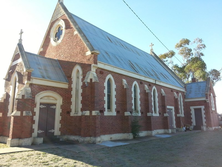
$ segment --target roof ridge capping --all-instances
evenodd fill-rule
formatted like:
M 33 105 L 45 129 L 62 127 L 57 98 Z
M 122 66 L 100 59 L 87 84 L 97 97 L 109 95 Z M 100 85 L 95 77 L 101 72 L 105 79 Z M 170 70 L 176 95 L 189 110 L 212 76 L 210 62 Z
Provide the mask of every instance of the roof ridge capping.
M 72 13 L 70 12 L 69 11 L 66 7 L 63 2 L 63 0 L 59 0 L 58 3 L 59 5 L 62 9 L 64 13 L 65 13 L 69 20 L 75 28 L 79 34 L 81 38 L 85 44 L 86 46 L 92 54 L 95 53 L 99 54 L 99 51 L 96 51 L 86 36 L 80 28 L 77 23 L 72 16 Z
M 151 55 L 165 68 L 178 82 L 184 87 L 185 87 L 185 83 L 170 69 L 160 58 L 156 55 L 154 51 L 151 50 L 150 55 Z

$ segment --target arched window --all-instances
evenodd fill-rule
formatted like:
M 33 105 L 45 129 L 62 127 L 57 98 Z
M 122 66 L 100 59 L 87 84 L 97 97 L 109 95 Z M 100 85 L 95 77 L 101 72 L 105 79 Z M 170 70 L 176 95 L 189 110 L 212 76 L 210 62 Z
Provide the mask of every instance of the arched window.
M 137 88 L 135 84 L 134 86 L 134 111 L 138 112 L 136 111 L 138 111 L 137 98 L 138 100 L 137 93 Z
M 179 112 L 181 116 L 184 115 L 183 103 L 183 99 L 181 93 L 179 95 L 179 101 L 178 99 L 179 105 Z
M 104 107 L 105 109 L 104 115 L 110 116 L 112 115 L 116 115 L 116 110 L 115 112 L 116 106 L 115 104 L 116 100 L 116 90 L 115 92 L 116 86 L 114 80 L 112 76 L 112 75 L 109 74 L 106 78 L 104 85 L 105 87 L 104 93 L 105 93 L 104 101 L 105 101 Z
M 141 115 L 140 108 L 140 91 L 138 83 L 135 81 L 132 86 L 132 105 L 133 105 L 132 107 L 133 111 L 133 115 L 139 116 Z
M 111 102 L 112 100 L 111 101 L 112 93 L 111 95 L 112 92 L 111 87 L 111 83 L 110 79 L 108 79 L 107 84 L 107 110 L 110 111 L 111 111 Z
M 79 94 L 80 90 L 79 84 L 80 80 L 80 73 L 78 69 L 76 72 L 75 90 L 74 94 L 75 92 L 75 98 L 76 96 L 75 101 L 75 113 L 81 112 L 80 111 L 80 107 L 79 109 L 80 100 L 79 102 L 80 96 Z
M 15 101 L 17 93 L 17 77 L 16 73 L 12 75 L 11 80 L 11 87 L 10 96 L 9 103 L 8 112 L 8 116 L 9 116 L 14 112 L 15 106 Z
M 213 94 L 211 92 L 211 104 L 212 110 L 215 110 L 215 104 Z
M 152 106 L 153 114 L 154 116 L 158 116 L 159 115 L 158 100 L 158 95 L 156 87 L 153 87 L 152 92 Z
M 81 110 L 82 106 L 81 102 L 82 98 L 81 93 L 82 95 L 82 87 L 81 89 L 82 83 L 82 70 L 80 66 L 78 65 L 76 65 L 73 70 L 72 75 L 72 103 L 71 110 L 72 108 L 71 115 L 74 116 L 78 116 L 76 115 L 80 116 L 81 114 Z

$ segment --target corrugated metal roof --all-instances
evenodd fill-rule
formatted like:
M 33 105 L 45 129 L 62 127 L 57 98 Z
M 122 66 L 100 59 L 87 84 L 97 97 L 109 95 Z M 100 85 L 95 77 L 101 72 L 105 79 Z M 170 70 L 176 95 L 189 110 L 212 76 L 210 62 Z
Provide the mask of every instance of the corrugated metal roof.
M 151 55 L 120 39 L 110 34 L 91 24 L 76 16 L 72 14 L 73 18 L 76 22 L 94 48 L 94 49 L 99 51 L 100 53 L 98 56 L 98 61 L 126 70 L 132 72 L 157 80 L 179 87 L 183 87 L 161 64 Z
M 31 77 L 41 78 L 39 79 L 44 79 L 61 82 L 68 83 L 68 81 L 58 61 L 58 60 L 48 58 L 38 55 L 27 52 L 25 52 L 26 54 L 27 59 L 30 65 L 30 66 L 33 70 L 31 75 L 33 76 Z
M 205 97 L 206 89 L 207 84 L 206 81 L 201 81 L 203 82 L 197 82 L 186 84 L 186 97 L 187 99 L 192 98 L 201 98 Z

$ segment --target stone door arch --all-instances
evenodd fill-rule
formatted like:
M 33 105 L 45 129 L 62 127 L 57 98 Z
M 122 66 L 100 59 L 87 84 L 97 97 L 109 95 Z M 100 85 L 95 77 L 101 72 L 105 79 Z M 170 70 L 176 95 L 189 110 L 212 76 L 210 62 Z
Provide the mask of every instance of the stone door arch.
M 60 131 L 61 123 L 60 124 L 61 116 L 61 112 L 62 112 L 61 108 L 62 102 L 62 98 L 58 93 L 51 91 L 45 91 L 38 93 L 35 97 L 35 101 L 36 107 L 34 108 L 35 116 L 33 118 L 35 123 L 33 125 L 34 133 L 33 131 L 32 137 L 36 137 L 38 136 L 38 132 L 39 116 L 41 104 L 47 103 L 48 104 L 55 104 L 55 116 L 54 135 L 60 135 Z

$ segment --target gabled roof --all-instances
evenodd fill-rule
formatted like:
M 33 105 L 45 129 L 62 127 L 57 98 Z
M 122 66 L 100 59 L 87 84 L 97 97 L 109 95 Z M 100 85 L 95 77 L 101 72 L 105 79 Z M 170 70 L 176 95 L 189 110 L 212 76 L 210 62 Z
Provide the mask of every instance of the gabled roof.
M 25 70 L 31 72 L 31 77 L 45 80 L 58 82 L 67 83 L 68 83 L 68 81 L 60 65 L 58 60 L 47 58 L 36 54 L 30 53 L 25 51 L 23 45 L 20 43 L 18 43 L 13 57 L 12 60 L 13 61 L 15 54 L 18 53 L 20 54 L 22 62 L 23 62 Z M 12 61 L 10 66 L 11 66 L 13 62 Z
M 26 57 L 28 62 L 30 66 L 33 70 L 31 74 L 32 77 L 42 79 L 49 80 L 53 81 L 62 82 L 68 83 L 68 81 L 58 61 L 59 60 L 47 58 L 42 56 L 27 52 L 25 52 Z
M 204 98 L 207 96 L 205 95 L 207 92 L 207 81 L 204 81 L 200 82 L 195 82 L 186 84 L 186 97 L 185 97 L 186 99 L 197 98 Z
M 184 83 L 162 62 L 157 59 L 155 55 L 151 55 L 124 41 L 108 33 L 93 25 L 73 14 L 69 12 L 63 2 L 59 1 L 55 9 L 52 17 L 50 22 L 51 23 L 63 15 L 66 15 L 70 22 L 74 26 L 82 40 L 91 53 L 95 51 L 99 51 L 98 62 L 122 69 L 131 72 L 141 75 L 145 77 L 165 83 L 180 88 L 184 89 Z M 47 34 L 46 32 L 43 42 L 47 38 Z M 50 24 L 49 24 L 47 32 L 48 30 L 49 32 Z
M 154 56 L 147 53 L 128 43 L 106 32 L 95 26 L 80 18 L 73 14 L 72 15 L 73 19 L 74 19 L 78 26 L 82 31 L 94 49 L 99 51 L 98 60 L 100 62 L 114 66 L 125 70 L 145 76 L 156 80 L 182 88 L 183 86 L 176 78 L 172 73 L 167 70 L 162 63 L 158 62 Z

